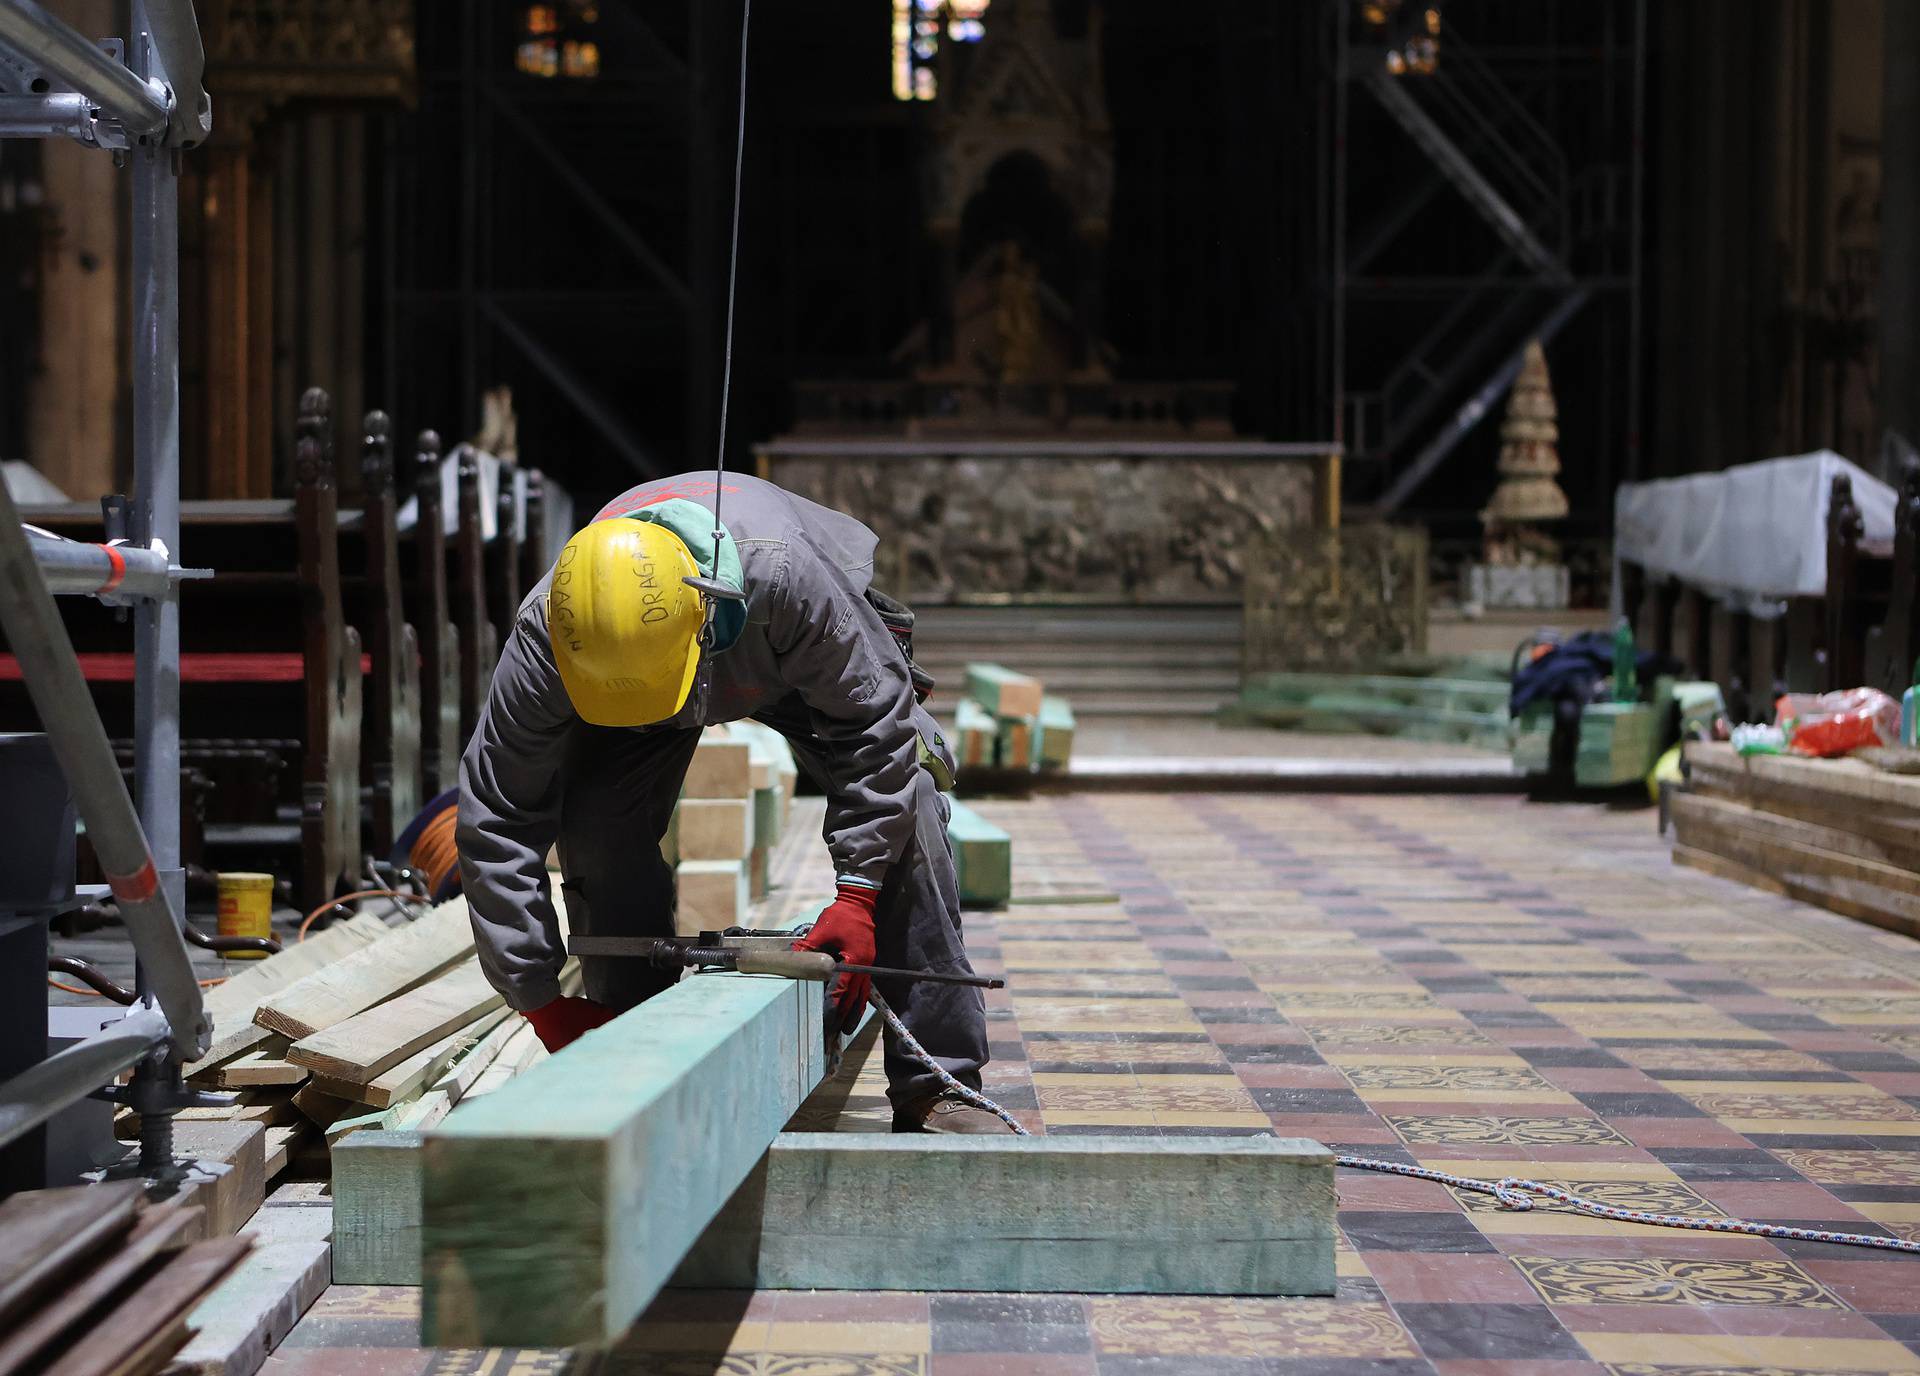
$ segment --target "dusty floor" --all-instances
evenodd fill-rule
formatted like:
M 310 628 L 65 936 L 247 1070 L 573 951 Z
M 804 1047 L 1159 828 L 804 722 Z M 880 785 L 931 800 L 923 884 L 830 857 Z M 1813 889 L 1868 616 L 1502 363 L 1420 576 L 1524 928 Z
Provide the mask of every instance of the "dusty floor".
M 1274 1133 L 1315 1137 L 1341 1150 L 1489 1175 L 1522 1172 L 1627 1205 L 1920 1237 L 1920 945 L 1670 865 L 1647 812 L 1529 804 L 1510 798 L 1113 795 L 978 805 L 1017 835 L 1017 892 L 1036 901 L 969 919 L 976 962 L 1010 979 L 994 1000 L 992 1092 L 1045 1132 Z M 413 1347 L 414 1291 L 335 1288 L 313 1309 L 268 1371 L 516 1376 L 559 1370 L 855 1376 L 865 1373 L 1296 1373 L 1300 1376 L 1687 1376 L 1920 1371 L 1920 1258 L 1639 1227 L 1553 1211 L 1500 1213 L 1434 1184 L 1342 1171 L 1338 1298 L 1308 1301 L 900 1294 L 669 1294 L 615 1353 L 427 1352 Z M 789 870 L 788 908 L 817 877 L 811 860 Z

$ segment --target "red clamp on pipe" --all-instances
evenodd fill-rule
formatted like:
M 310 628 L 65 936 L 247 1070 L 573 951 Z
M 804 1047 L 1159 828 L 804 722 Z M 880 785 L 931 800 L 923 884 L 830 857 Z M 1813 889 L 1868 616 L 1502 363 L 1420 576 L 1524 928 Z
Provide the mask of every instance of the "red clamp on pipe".
M 114 545 L 100 545 L 109 558 L 112 568 L 111 576 L 96 590 L 94 595 L 101 596 L 109 595 L 116 591 L 124 580 L 126 569 L 124 557 Z
M 158 888 L 157 872 L 150 857 L 140 870 L 132 875 L 107 875 L 109 888 L 116 899 L 125 903 L 143 903 L 153 898 Z

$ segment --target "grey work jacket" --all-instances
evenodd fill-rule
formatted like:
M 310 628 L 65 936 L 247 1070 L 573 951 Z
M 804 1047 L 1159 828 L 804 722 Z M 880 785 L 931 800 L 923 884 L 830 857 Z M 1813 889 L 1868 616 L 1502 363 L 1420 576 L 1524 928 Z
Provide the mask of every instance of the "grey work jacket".
M 706 721 L 693 720 L 694 704 L 657 729 L 687 729 L 745 718 L 780 704 L 782 717 L 800 716 L 811 726 L 828 796 L 825 838 L 839 877 L 877 887 L 914 832 L 911 803 L 920 750 L 906 658 L 865 597 L 878 538 L 860 522 L 749 476 L 728 474 L 720 514 L 739 551 L 747 602 L 746 626 L 735 643 L 713 657 Z M 562 945 L 546 884 L 545 858 L 558 835 L 566 736 L 577 720 L 554 662 L 545 619 L 550 571 L 525 598 L 491 681 L 488 697 L 461 764 L 457 843 L 462 878 L 484 971 L 513 1008 L 525 1010 L 558 998 Z M 675 497 L 713 506 L 714 476 L 685 474 L 637 486 L 598 513 L 601 520 Z

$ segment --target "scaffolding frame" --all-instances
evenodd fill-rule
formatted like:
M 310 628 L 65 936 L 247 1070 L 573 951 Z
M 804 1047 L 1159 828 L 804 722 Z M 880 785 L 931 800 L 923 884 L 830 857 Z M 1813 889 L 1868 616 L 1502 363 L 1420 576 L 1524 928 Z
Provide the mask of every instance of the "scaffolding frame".
M 0 1147 L 89 1095 L 124 1102 L 141 1115 L 139 1171 L 151 1175 L 172 1167 L 172 1114 L 192 1104 L 226 1101 L 185 1089 L 181 1067 L 205 1052 L 211 1031 L 184 941 L 185 873 L 180 857 L 179 581 L 207 573 L 180 567 L 178 184 L 181 154 L 208 137 L 212 106 L 204 87 L 204 52 L 191 0 L 132 0 L 130 39 L 89 40 L 31 0 L 0 0 L 0 137 L 68 138 L 111 155 L 130 172 L 134 485 L 131 504 L 107 499 L 107 541 L 98 545 L 58 539 L 24 526 L 11 496 L 0 485 L 0 618 L 135 947 L 137 1000 L 124 1019 L 0 1085 Z M 54 594 L 95 596 L 134 611 L 135 810 L 53 599 Z M 111 1082 L 131 1068 L 131 1084 L 116 1088 Z

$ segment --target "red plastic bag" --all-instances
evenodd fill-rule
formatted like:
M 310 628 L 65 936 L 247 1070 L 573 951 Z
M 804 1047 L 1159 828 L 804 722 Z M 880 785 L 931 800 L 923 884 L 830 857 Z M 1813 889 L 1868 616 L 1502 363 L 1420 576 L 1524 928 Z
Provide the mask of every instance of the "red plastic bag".
M 1787 694 L 1776 702 L 1776 723 L 1787 732 L 1792 753 L 1818 757 L 1843 756 L 1859 748 L 1897 743 L 1899 735 L 1900 707 L 1896 701 L 1879 690 L 1864 687 L 1819 695 Z

